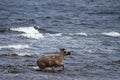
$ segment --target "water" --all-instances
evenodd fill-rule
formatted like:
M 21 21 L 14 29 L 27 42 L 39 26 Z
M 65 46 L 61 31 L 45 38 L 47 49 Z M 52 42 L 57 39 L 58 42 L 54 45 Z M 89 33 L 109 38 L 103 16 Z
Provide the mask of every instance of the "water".
M 0 80 L 119 80 L 120 70 L 120 31 L 120 1 L 118 0 L 33 0 L 0 0 Z M 59 52 L 59 48 L 65 48 L 72 52 L 72 55 L 65 58 L 63 62 L 65 65 L 65 71 L 61 74 L 49 72 L 44 72 L 38 71 L 38 67 L 37 67 L 35 62 L 40 56 L 50 54 L 55 52 Z

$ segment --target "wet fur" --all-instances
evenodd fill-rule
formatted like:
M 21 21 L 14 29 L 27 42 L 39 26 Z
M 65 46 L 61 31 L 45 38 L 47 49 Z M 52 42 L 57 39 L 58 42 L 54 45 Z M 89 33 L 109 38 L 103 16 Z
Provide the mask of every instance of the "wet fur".
M 67 51 L 63 48 L 59 50 L 62 52 L 58 55 L 44 56 L 37 60 L 37 62 L 36 62 L 40 69 L 41 70 L 43 71 L 46 67 L 51 67 L 53 72 L 56 72 L 55 67 L 59 67 L 62 66 L 64 71 L 64 64 L 62 64 L 62 62 L 65 56 L 70 55 L 70 52 Z

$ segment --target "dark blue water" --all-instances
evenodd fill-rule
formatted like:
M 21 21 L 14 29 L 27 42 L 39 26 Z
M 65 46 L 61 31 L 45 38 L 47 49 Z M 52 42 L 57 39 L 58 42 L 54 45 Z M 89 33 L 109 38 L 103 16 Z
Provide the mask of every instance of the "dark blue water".
M 0 80 L 119 80 L 120 68 L 120 11 L 120 0 L 0 0 Z M 38 67 L 37 67 L 35 62 L 40 56 L 50 54 L 55 52 L 59 52 L 59 48 L 65 48 L 73 53 L 71 56 L 66 57 L 63 63 L 65 64 L 65 71 L 61 74 L 49 72 L 44 72 L 38 71 Z

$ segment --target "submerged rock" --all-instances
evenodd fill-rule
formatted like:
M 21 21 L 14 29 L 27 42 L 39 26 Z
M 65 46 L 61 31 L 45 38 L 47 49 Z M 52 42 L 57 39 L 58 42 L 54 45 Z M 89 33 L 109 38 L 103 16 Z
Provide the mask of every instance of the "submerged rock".
M 12 74 L 21 73 L 21 71 L 19 70 L 8 70 L 8 73 L 14 73 Z

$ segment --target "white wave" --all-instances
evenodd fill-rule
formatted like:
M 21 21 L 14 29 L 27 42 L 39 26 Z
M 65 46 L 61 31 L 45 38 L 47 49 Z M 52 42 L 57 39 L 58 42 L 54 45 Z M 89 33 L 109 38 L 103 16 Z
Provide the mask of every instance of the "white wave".
M 79 32 L 81 33 L 68 33 L 68 35 L 72 36 L 76 35 L 74 36 L 88 36 L 88 34 L 83 32 Z
M 26 56 L 30 56 L 35 55 L 39 55 L 39 53 L 33 53 L 21 52 L 23 53 L 19 52 L 15 52 L 17 53 L 10 53 L 10 56 L 23 56 L 21 57 Z
M 9 45 L 5 46 L 0 46 L 0 50 L 3 49 L 20 49 L 29 48 L 29 46 L 27 45 Z
M 14 53 L 17 54 L 19 56 L 32 56 L 34 54 L 28 53 Z
M 120 33 L 112 31 L 113 32 L 105 32 L 100 34 L 102 34 L 107 36 L 116 37 L 120 37 Z
M 54 34 L 46 33 L 45 36 L 56 37 L 60 37 L 64 35 L 69 36 L 88 36 L 87 33 L 86 33 L 80 32 L 82 33 L 58 33 Z
M 31 39 L 31 38 L 34 39 L 43 39 L 44 38 L 43 34 L 21 34 L 21 37 Z
M 46 33 L 47 36 L 56 37 L 62 36 L 64 34 L 62 33 L 58 33 L 54 34 Z
M 62 36 L 62 33 L 55 33 L 57 34 L 53 34 L 53 36 Z
M 24 32 L 24 34 L 21 34 L 21 37 L 27 38 L 30 39 L 28 38 L 37 39 L 41 39 L 39 38 L 43 39 L 44 38 L 43 34 L 39 33 L 39 31 L 33 27 L 21 27 L 17 28 L 11 28 L 11 30 L 20 32 Z

